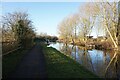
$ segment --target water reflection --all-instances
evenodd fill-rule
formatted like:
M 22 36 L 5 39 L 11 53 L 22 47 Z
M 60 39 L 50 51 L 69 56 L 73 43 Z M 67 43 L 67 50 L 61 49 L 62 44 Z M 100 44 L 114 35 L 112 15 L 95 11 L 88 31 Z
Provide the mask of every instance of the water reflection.
M 112 53 L 110 56 L 111 56 L 111 59 L 108 65 L 107 64 L 106 71 L 105 70 L 106 73 L 105 76 L 116 77 L 120 79 L 120 55 L 118 51 L 112 51 L 111 53 Z M 114 52 L 112 53 L 112 52 Z M 113 53 L 115 53 L 113 54 Z M 109 74 L 108 74 L 109 73 Z
M 88 50 L 88 49 L 84 47 L 71 45 L 61 43 L 55 43 L 57 44 L 52 44 L 48 45 L 51 46 L 55 48 L 63 53 L 68 56 L 72 58 L 78 62 L 89 70 L 93 72 L 99 76 L 101 77 L 114 78 L 120 78 L 120 56 L 119 52 L 113 51 L 105 51 L 93 49 L 92 50 Z M 114 55 L 116 52 L 116 54 L 115 58 Z M 114 58 L 113 60 L 112 61 L 113 56 Z

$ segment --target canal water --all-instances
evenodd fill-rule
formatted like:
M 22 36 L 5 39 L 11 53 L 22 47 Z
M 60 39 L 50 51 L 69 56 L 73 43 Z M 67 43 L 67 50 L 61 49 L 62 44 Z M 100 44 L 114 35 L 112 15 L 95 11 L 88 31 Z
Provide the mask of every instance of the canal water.
M 108 51 L 101 50 L 91 49 L 92 50 L 87 49 L 84 47 L 79 46 L 67 45 L 63 43 L 53 43 L 51 44 L 47 47 L 51 47 L 55 48 L 64 54 L 70 57 L 79 63 L 83 66 L 97 75 L 102 78 L 119 78 L 120 80 L 120 53 L 115 51 L 110 50 Z M 114 55 L 115 54 L 117 55 Z

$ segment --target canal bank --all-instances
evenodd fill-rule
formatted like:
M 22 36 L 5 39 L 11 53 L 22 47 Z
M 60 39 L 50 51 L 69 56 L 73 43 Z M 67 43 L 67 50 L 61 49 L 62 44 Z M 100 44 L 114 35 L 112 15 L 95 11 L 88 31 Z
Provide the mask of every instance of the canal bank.
M 67 56 L 63 54 L 59 51 L 54 48 L 50 47 L 48 47 L 44 45 L 43 49 L 43 53 L 44 52 L 47 64 L 46 63 L 47 68 L 48 78 L 98 78 L 98 76 L 97 76 L 93 73 L 89 71 L 85 68 L 82 66 L 77 62 Z
M 119 65 L 120 59 L 120 54 L 117 54 L 115 59 L 112 62 L 108 68 L 106 72 L 106 69 L 107 67 L 111 61 L 113 57 L 116 52 L 117 51 L 109 50 L 104 50 L 90 49 L 90 50 L 84 47 L 71 45 L 67 45 L 63 43 L 52 43 L 47 47 L 52 47 L 56 49 L 65 55 L 71 58 L 75 61 L 79 63 L 79 64 L 83 66 L 90 71 L 97 75 L 101 78 L 120 78 L 119 75 L 120 77 L 120 63 Z M 117 61 L 117 65 L 117 66 L 115 65 L 116 63 L 113 62 Z

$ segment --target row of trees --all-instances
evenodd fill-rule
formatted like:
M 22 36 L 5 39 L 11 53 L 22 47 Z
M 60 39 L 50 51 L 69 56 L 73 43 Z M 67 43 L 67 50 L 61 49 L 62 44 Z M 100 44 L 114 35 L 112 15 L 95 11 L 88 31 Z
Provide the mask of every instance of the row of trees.
M 103 2 L 95 3 L 89 2 L 84 5 L 80 6 L 79 11 L 80 12 L 70 15 L 62 20 L 58 26 L 59 35 L 60 39 L 61 39 L 66 43 L 67 43 L 71 42 L 75 44 L 75 43 L 79 41 L 80 42 L 84 42 L 85 44 L 88 40 L 87 36 L 91 36 L 91 33 L 94 31 L 96 31 L 97 38 L 100 34 L 103 36 L 107 37 L 107 40 L 111 41 L 116 49 L 118 47 L 119 31 L 120 26 L 119 23 L 120 22 L 118 18 L 119 18 L 118 7 L 118 2 Z
M 14 13 L 9 13 L 3 16 L 2 19 L 2 41 L 5 42 L 9 42 L 14 41 L 18 42 L 18 45 L 22 47 L 26 47 L 25 48 L 29 46 L 30 46 L 30 44 L 33 40 L 35 36 L 35 32 L 34 28 L 32 24 L 32 22 L 29 18 L 29 17 L 28 13 L 24 12 L 12 12 Z
M 36 40 L 44 42 L 48 41 L 47 42 L 49 41 L 50 42 L 55 42 L 59 39 L 58 38 L 57 36 L 51 36 L 46 33 L 40 33 L 40 35 L 37 35 L 35 39 Z

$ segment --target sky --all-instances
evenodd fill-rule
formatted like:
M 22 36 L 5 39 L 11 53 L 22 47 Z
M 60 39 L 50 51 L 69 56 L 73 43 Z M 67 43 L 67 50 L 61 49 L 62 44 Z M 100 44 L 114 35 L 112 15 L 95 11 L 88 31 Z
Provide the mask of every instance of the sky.
M 103 2 L 104 1 L 105 2 L 107 1 L 112 2 L 114 1 L 118 2 L 120 0 L 2 0 L 0 1 L 9 2 L 92 2 L 90 1 L 95 2 Z
M 33 22 L 33 24 L 36 30 L 37 34 L 40 34 L 42 32 L 46 33 L 50 35 L 53 35 L 58 36 L 58 32 L 57 32 L 58 30 L 57 25 L 67 16 L 71 14 L 73 14 L 77 12 L 78 12 L 79 7 L 85 3 L 83 2 L 6 2 L 2 3 L 2 14 L 4 15 L 8 13 L 10 13 L 16 11 L 24 11 L 28 13 L 30 18 Z
M 55 36 L 59 36 L 58 31 L 58 26 L 61 21 L 66 17 L 67 17 L 72 14 L 79 12 L 79 8 L 85 4 L 85 3 L 87 3 L 82 0 L 80 1 L 82 2 L 2 2 L 2 15 L 6 15 L 7 13 L 11 13 L 16 11 L 20 11 L 27 12 L 29 15 L 30 20 L 32 20 L 35 30 L 38 35 L 41 33 L 47 33 L 48 35 Z M 91 36 L 96 37 L 97 37 L 98 33 L 97 35 L 98 31 L 97 32 L 96 28 L 93 28 L 91 35 Z M 103 36 L 104 33 L 103 30 L 101 30 L 99 36 Z M 98 26 L 100 26 L 97 23 L 95 24 Z M 1 13 L 1 9 L 0 11 Z

